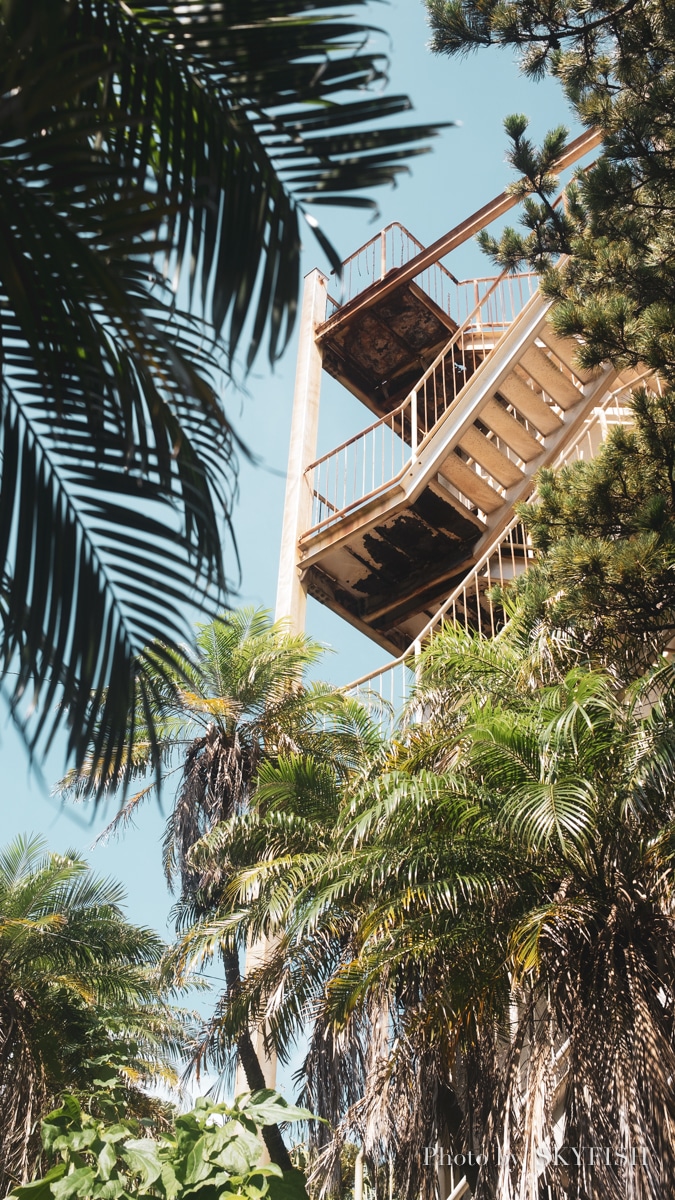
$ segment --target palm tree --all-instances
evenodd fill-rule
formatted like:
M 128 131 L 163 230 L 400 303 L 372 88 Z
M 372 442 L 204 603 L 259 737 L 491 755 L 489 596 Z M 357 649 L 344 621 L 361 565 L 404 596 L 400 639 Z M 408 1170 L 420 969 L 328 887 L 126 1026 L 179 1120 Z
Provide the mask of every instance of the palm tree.
M 437 1046 L 422 1046 L 411 1027 L 398 1040 L 398 1078 L 390 1069 L 388 1032 L 402 1033 L 401 1019 L 406 1003 L 402 990 L 391 1004 L 381 966 L 373 970 L 364 929 L 380 902 L 387 911 L 393 889 L 401 885 L 402 863 L 421 838 L 434 854 L 438 837 L 448 838 L 451 818 L 461 825 L 462 800 L 427 772 L 417 787 L 406 771 L 396 770 L 378 729 L 359 705 L 346 700 L 358 750 L 347 764 L 309 754 L 290 754 L 260 765 L 253 812 L 219 824 L 193 848 L 191 860 L 206 879 L 220 871 L 227 881 L 213 909 L 188 925 L 166 961 L 174 980 L 185 982 L 225 945 L 248 939 L 267 942 L 268 958 L 248 975 L 235 996 L 225 994 L 202 1037 L 201 1058 L 222 1068 L 243 1027 L 263 1027 L 278 1057 L 288 1064 L 297 1039 L 309 1034 L 309 1048 L 303 1069 L 305 1103 L 330 1123 L 313 1129 L 313 1177 L 332 1193 L 339 1191 L 342 1153 L 347 1143 L 363 1144 L 372 1170 L 396 1154 L 398 1168 L 405 1157 L 410 1167 L 403 1194 L 416 1194 L 428 1181 L 421 1170 L 420 1147 L 431 1142 L 437 1107 L 421 1083 L 435 1087 L 430 1073 L 445 1053 L 444 1075 L 449 1077 L 447 1035 Z M 407 962 L 406 999 L 412 1007 L 415 987 L 422 988 L 420 972 L 435 970 L 408 945 L 398 963 Z M 389 819 L 394 827 L 383 843 L 375 838 Z M 398 1108 L 396 1121 L 386 1115 Z
M 151 712 L 157 671 L 143 649 L 161 635 L 172 671 L 185 625 L 182 606 L 187 595 L 204 605 L 206 588 L 223 594 L 222 530 L 230 508 L 236 442 L 221 397 L 225 377 L 244 338 L 249 366 L 267 332 L 270 359 L 280 354 L 292 330 L 298 291 L 301 218 L 310 204 L 371 204 L 354 193 L 393 180 L 432 130 L 387 124 L 410 105 L 406 97 L 365 94 L 384 80 L 385 60 L 367 45 L 371 28 L 342 17 L 337 0 L 196 0 L 131 5 L 118 0 L 0 2 L 0 289 L 2 377 L 0 391 L 0 610 L 4 624 L 0 669 L 11 678 L 11 705 L 32 747 L 48 745 L 56 728 L 67 724 L 70 755 L 80 762 L 94 734 L 99 755 L 120 768 L 128 713 L 139 691 Z M 180 310 L 175 293 L 182 272 L 204 319 Z M 329 246 L 314 219 L 309 218 L 324 248 Z M 20 716 L 21 701 L 29 695 L 28 715 Z
M 227 870 L 212 861 L 203 865 L 194 860 L 192 850 L 212 830 L 231 820 L 256 820 L 258 779 L 262 770 L 287 754 L 310 754 L 320 762 L 333 762 L 337 771 L 346 771 L 358 755 L 362 730 L 351 721 L 350 704 L 326 685 L 304 683 L 304 673 L 320 659 L 324 648 L 304 635 L 289 634 L 284 622 L 274 624 L 263 610 L 244 609 L 224 614 L 222 618 L 198 628 L 195 655 L 183 660 L 174 678 L 168 682 L 161 659 L 162 710 L 153 716 L 154 739 L 143 737 L 143 710 L 136 714 L 136 736 L 129 774 L 138 777 L 151 776 L 150 783 L 128 799 L 108 830 L 120 829 L 156 788 L 155 768 L 159 762 L 165 775 L 177 772 L 179 782 L 164 841 L 166 879 L 180 884 L 179 926 L 207 919 L 227 884 Z M 62 794 L 78 799 L 88 794 L 93 784 L 101 792 L 114 788 L 116 780 L 93 755 L 80 772 L 72 771 L 62 784 Z M 219 949 L 228 986 L 218 1009 L 236 1004 L 241 990 L 240 955 L 248 942 L 246 936 L 220 940 Z M 264 1075 L 247 1023 L 238 1030 L 235 1048 L 251 1090 L 266 1087 Z M 271 1158 L 285 1169 L 290 1169 L 289 1155 L 275 1126 L 264 1132 Z M 196 1047 L 195 1067 L 207 1067 L 214 1040 L 207 1032 Z M 226 1063 L 215 1055 L 220 1070 Z
M 217 913 L 187 932 L 172 956 L 183 978 L 234 931 L 261 930 L 275 938 L 269 960 L 247 982 L 237 1004 L 220 1012 L 220 1039 L 231 1043 L 241 1022 L 265 1019 L 279 1048 L 309 1023 L 309 1051 L 303 1068 L 305 1104 L 334 1123 L 334 1135 L 316 1134 L 321 1151 L 316 1174 L 329 1191 L 341 1145 L 349 1138 L 363 1144 L 372 1169 L 392 1159 L 396 1191 L 434 1196 L 437 1181 L 420 1160 L 420 1145 L 487 1153 L 487 1162 L 468 1172 L 477 1197 L 538 1199 L 542 1187 L 554 1198 L 661 1196 L 673 1171 L 675 956 L 672 786 L 675 716 L 670 669 L 623 694 L 611 677 L 578 667 L 554 679 L 549 656 L 526 656 L 504 637 L 492 642 L 447 630 L 429 650 L 415 706 L 428 720 L 401 731 L 391 750 L 346 783 L 333 779 L 332 821 L 303 835 L 302 813 L 330 791 L 300 759 L 278 763 L 264 783 L 278 799 L 256 824 L 236 820 L 214 831 L 194 853 L 228 865 L 230 880 Z M 581 1155 L 548 1162 L 554 1128 Z M 598 1154 L 590 1161 L 591 1147 L 608 1147 L 611 1161 Z
M 643 714 L 654 680 L 622 697 L 609 677 L 573 670 L 560 685 L 536 697 L 529 710 L 515 715 L 502 705 L 473 719 L 469 757 L 488 797 L 496 799 L 498 823 L 529 859 L 530 898 L 510 931 L 507 962 L 519 1004 L 488 1125 L 517 1156 L 530 1190 L 518 1193 L 518 1174 L 504 1165 L 500 1182 L 504 1196 L 537 1196 L 537 1149 L 548 1144 L 556 1121 L 564 1131 L 565 1145 L 581 1151 L 581 1164 L 568 1152 L 569 1171 L 551 1162 L 544 1173 L 554 1196 L 625 1198 L 634 1194 L 660 1196 L 675 1167 L 673 1074 L 675 1070 L 675 935 L 672 869 L 674 713 L 670 691 L 646 718 Z M 610 1160 L 591 1157 L 591 1146 L 610 1147 Z M 525 1058 L 526 1081 L 519 1079 Z
M 150 1082 L 175 1080 L 175 1061 L 187 1034 L 182 1014 L 165 1003 L 155 970 L 164 948 L 155 932 L 130 924 L 122 914 L 123 890 L 119 884 L 96 877 L 78 855 L 48 853 L 40 838 L 19 838 L 0 852 L 0 1101 L 4 1124 L 0 1148 L 0 1186 L 3 1196 L 15 1183 L 24 1182 L 40 1159 L 40 1122 L 61 1091 L 89 1088 L 114 1067 L 128 1082 L 130 1107 L 142 1113 L 147 1103 L 141 1086 Z

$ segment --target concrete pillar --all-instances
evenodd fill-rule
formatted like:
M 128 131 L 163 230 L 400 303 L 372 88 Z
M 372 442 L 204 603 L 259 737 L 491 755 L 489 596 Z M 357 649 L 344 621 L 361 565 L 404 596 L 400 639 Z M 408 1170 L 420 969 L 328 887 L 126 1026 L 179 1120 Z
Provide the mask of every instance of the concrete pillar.
M 303 632 L 305 627 L 306 593 L 301 583 L 298 568 L 298 539 L 311 524 L 312 494 L 304 474 L 306 467 L 316 458 L 321 374 L 321 357 L 315 341 L 315 330 L 325 319 L 327 277 L 315 269 L 305 277 L 300 320 L 300 331 L 291 428 L 275 615 L 275 620 L 288 619 L 293 632 Z
M 355 1162 L 354 1189 L 354 1200 L 363 1200 L 364 1182 L 364 1154 L 361 1148 L 357 1155 Z
M 306 596 L 298 573 L 298 539 L 311 523 L 312 495 L 304 476 L 305 468 L 316 458 L 321 372 L 321 358 L 315 342 L 315 330 L 325 319 L 327 277 L 315 269 L 305 277 L 302 302 L 283 521 L 275 615 L 275 620 L 288 619 L 293 632 L 303 632 L 305 627 Z M 276 1087 L 276 1055 L 265 1055 L 263 1030 L 251 1030 L 252 1038 L 268 1087 Z M 266 938 L 247 947 L 245 971 L 250 972 L 262 964 L 272 944 Z M 235 1087 L 236 1095 L 248 1089 L 244 1074 L 239 1064 Z

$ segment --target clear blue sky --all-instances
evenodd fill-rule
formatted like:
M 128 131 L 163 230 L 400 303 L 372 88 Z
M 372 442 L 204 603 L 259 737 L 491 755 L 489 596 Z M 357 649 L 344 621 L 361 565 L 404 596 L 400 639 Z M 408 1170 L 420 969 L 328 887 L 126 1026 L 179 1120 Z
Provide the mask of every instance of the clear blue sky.
M 433 58 L 429 52 L 424 9 L 419 0 L 392 0 L 390 4 L 372 3 L 357 16 L 387 30 L 391 60 L 391 91 L 409 93 L 415 106 L 411 121 L 458 121 L 436 139 L 432 153 L 418 158 L 397 188 L 379 192 L 380 216 L 375 224 L 361 212 L 321 211 L 322 224 L 344 258 L 369 238 L 381 226 L 398 219 L 427 245 L 499 192 L 513 177 L 504 159 L 506 141 L 501 124 L 505 115 L 518 111 L 530 116 L 532 136 L 540 137 L 547 129 L 570 120 L 563 96 L 552 81 L 535 84 L 525 79 L 508 53 L 490 50 L 461 61 Z M 121 840 L 90 851 L 91 844 L 105 820 L 104 815 L 60 806 L 48 793 L 64 767 L 57 754 L 44 766 L 44 782 L 29 770 L 26 754 L 10 724 L 0 715 L 0 751 L 4 784 L 2 837 L 5 843 L 18 832 L 41 832 L 55 851 L 73 847 L 85 854 L 100 872 L 121 878 L 127 887 L 129 917 L 170 936 L 167 920 L 171 903 L 161 873 L 160 846 L 163 818 L 155 802 L 149 803 L 133 829 Z M 293 343 L 273 375 L 261 360 L 246 383 L 246 393 L 231 392 L 230 416 L 241 437 L 261 460 L 258 467 L 242 462 L 234 524 L 242 567 L 240 595 L 233 602 L 274 607 L 278 554 L 296 350 Z M 308 632 L 333 648 L 322 676 L 343 684 L 385 661 L 383 651 L 315 602 L 309 601 Z M 322 395 L 321 445 L 328 449 L 370 422 L 369 415 L 327 380 Z M 486 262 L 474 245 L 464 248 L 454 268 L 456 274 L 489 274 Z M 303 271 L 327 265 L 311 233 L 306 230 Z

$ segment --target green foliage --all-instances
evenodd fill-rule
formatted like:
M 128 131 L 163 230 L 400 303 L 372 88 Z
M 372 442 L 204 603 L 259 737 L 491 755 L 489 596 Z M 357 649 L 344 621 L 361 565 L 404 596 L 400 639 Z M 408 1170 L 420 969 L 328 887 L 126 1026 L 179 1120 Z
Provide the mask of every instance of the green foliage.
M 39 1159 L 39 1120 L 63 1089 L 92 1088 L 97 1080 L 126 1080 L 125 1096 L 132 1113 L 153 1112 L 153 1106 L 142 1085 L 177 1083 L 176 1065 L 188 1032 L 187 1014 L 170 1007 L 156 971 L 164 945 L 153 931 L 128 923 L 122 912 L 124 893 L 118 884 L 96 877 L 78 856 L 47 853 L 41 840 L 20 838 L 0 852 L 0 1104 L 3 1114 L 3 1134 L 0 1146 L 0 1192 L 26 1175 Z
M 529 120 L 523 115 L 518 114 L 506 118 L 504 125 L 511 142 L 507 159 L 522 178 L 508 189 L 513 194 L 523 198 L 521 222 L 530 232 L 524 237 L 511 227 L 506 228 L 498 241 L 485 231 L 478 235 L 478 244 L 501 268 L 516 269 L 524 260 L 534 264 L 539 271 L 550 268 L 555 259 L 568 244 L 574 228 L 566 209 L 551 200 L 558 189 L 558 180 L 553 170 L 567 139 L 567 129 L 562 125 L 547 135 L 539 151 L 525 135 Z
M 28 1184 L 14 1188 L 10 1195 L 18 1200 L 68 1200 L 81 1196 L 91 1200 L 132 1200 L 144 1196 L 175 1200 L 192 1195 L 207 1200 L 230 1196 L 251 1200 L 306 1200 L 303 1176 L 299 1171 L 283 1173 L 275 1164 L 260 1165 L 264 1147 L 259 1135 L 260 1127 L 273 1123 L 307 1119 L 312 1114 L 291 1106 L 271 1090 L 240 1097 L 232 1106 L 199 1098 L 193 1110 L 176 1117 L 172 1129 L 158 1136 L 142 1122 L 120 1116 L 115 1091 L 87 1098 L 95 1101 L 101 1115 L 89 1113 L 75 1095 L 64 1095 L 60 1106 L 46 1116 L 42 1123 L 42 1140 L 46 1159 L 53 1163 L 45 1173 Z
M 222 538 L 231 511 L 236 442 L 221 396 L 241 343 L 249 367 L 265 339 L 272 362 L 280 355 L 293 329 L 300 282 L 300 224 L 310 205 L 373 205 L 361 190 L 394 181 L 435 131 L 395 122 L 410 105 L 408 97 L 382 94 L 388 62 L 371 45 L 372 28 L 344 15 L 336 0 L 195 0 L 129 4 L 116 0 L 5 0 L 0 7 L 0 311 L 0 461 L 0 667 L 14 714 L 32 749 L 46 750 L 58 728 L 68 732 L 68 758 L 80 764 L 93 737 L 99 758 L 118 769 L 126 753 L 126 714 L 140 695 L 147 720 L 162 695 L 146 648 L 161 637 L 163 664 L 175 672 L 186 633 L 185 604 L 188 598 L 211 614 L 227 590 Z M 335 266 L 339 259 L 314 218 L 307 219 Z M 180 275 L 185 275 L 188 310 L 176 304 Z
M 574 647 L 570 652 L 606 664 L 625 678 L 636 677 L 656 660 L 675 632 L 675 405 L 670 389 L 660 395 L 640 389 L 631 394 L 632 426 L 614 426 L 593 459 L 575 462 L 556 472 L 549 470 L 538 473 L 536 499 L 519 509 L 540 556 L 535 567 L 508 589 L 509 601 L 519 621 L 530 630 L 543 627 Z
M 168 826 L 166 868 L 169 879 L 183 866 L 179 832 L 184 824 L 185 845 L 191 844 L 209 827 L 209 806 L 219 819 L 247 807 L 259 768 L 265 760 L 297 748 L 346 761 L 359 752 L 360 733 L 356 709 L 331 687 L 306 681 L 307 674 L 321 659 L 325 648 L 307 636 L 290 633 L 287 621 L 273 622 L 267 610 L 246 608 L 224 612 L 215 620 L 197 628 L 194 652 L 184 654 L 173 668 L 165 661 L 161 644 L 148 651 L 157 698 L 154 708 L 142 694 L 128 720 L 129 757 L 117 772 L 96 755 L 96 741 L 81 769 L 70 771 L 58 787 L 62 797 L 79 801 L 98 793 L 112 794 L 123 775 L 132 780 L 145 779 L 149 784 L 130 797 L 112 825 L 111 831 L 129 821 L 137 805 L 145 801 L 157 785 L 162 771 L 179 772 L 183 776 L 177 799 L 177 809 Z
M 532 632 L 542 627 L 563 641 L 576 640 L 574 654 L 585 654 L 630 677 L 652 663 L 672 637 L 675 611 L 673 589 L 673 498 L 675 427 L 675 238 L 671 216 L 675 205 L 675 19 L 672 5 L 661 0 L 631 0 L 590 6 L 522 0 L 507 5 L 471 0 L 431 0 L 428 6 L 436 51 L 452 55 L 489 43 L 518 47 L 524 69 L 535 76 L 547 71 L 559 80 L 579 122 L 602 131 L 603 147 L 595 162 L 577 173 L 559 205 L 551 202 L 558 183 L 550 169 L 564 131 L 555 129 L 538 149 L 526 136 L 527 120 L 519 115 L 506 120 L 510 160 L 522 179 L 512 189 L 523 198 L 521 229 L 507 228 L 499 239 L 482 236 L 482 247 L 502 267 L 512 268 L 525 261 L 541 273 L 541 289 L 555 301 L 550 320 L 559 335 L 578 339 L 577 362 L 587 369 L 609 361 L 619 370 L 659 373 L 658 395 L 638 389 L 632 396 L 633 432 L 614 431 L 594 461 L 565 468 L 557 478 L 547 471 L 536 478 L 538 501 L 522 510 L 527 527 L 544 556 L 538 567 L 516 586 L 508 600 Z
M 273 623 L 265 611 L 246 609 L 228 613 L 197 631 L 197 655 L 184 661 L 182 674 L 168 680 L 162 711 L 155 716 L 158 744 L 143 736 L 143 708 L 135 715 L 136 742 L 129 770 L 134 777 L 153 776 L 157 763 L 181 773 L 173 810 L 167 822 L 164 850 L 167 878 L 181 883 L 176 925 L 182 929 L 193 923 L 204 933 L 227 885 L 232 863 L 201 851 L 213 832 L 235 819 L 255 828 L 259 812 L 276 812 L 283 827 L 285 794 L 296 787 L 297 778 L 284 776 L 285 758 L 306 764 L 304 827 L 318 832 L 335 805 L 334 775 L 343 780 L 368 747 L 380 746 L 382 740 L 358 706 L 326 685 L 306 683 L 305 673 L 321 657 L 321 647 L 307 637 L 290 633 L 285 622 Z M 264 1085 L 261 1065 L 247 1025 L 240 1025 L 233 1043 L 219 1039 L 217 1022 L 208 1020 L 193 1043 L 192 1067 L 231 1070 L 236 1052 L 252 1091 Z M 231 938 L 219 931 L 209 945 L 209 953 L 220 957 L 227 985 L 216 1008 L 236 1008 L 242 984 L 239 963 L 247 935 L 233 928 Z M 65 794 L 86 795 L 91 789 L 114 788 L 115 778 L 106 777 L 94 756 L 82 771 L 71 773 L 62 786 Z M 272 1160 L 283 1166 L 289 1158 L 278 1131 L 267 1129 L 264 1134 Z M 152 791 L 152 782 L 129 799 L 112 826 L 121 827 Z
M 436 51 L 452 55 L 493 43 L 518 47 L 524 69 L 537 76 L 546 70 L 559 79 L 578 119 L 585 127 L 600 127 L 605 145 L 594 164 L 580 172 L 567 190 L 564 208 L 549 204 L 556 180 L 549 174 L 553 148 L 561 143 L 561 129 L 551 132 L 539 150 L 524 136 L 526 124 L 521 117 L 506 120 L 511 162 L 523 177 L 516 190 L 535 196 L 524 204 L 525 236 L 509 228 L 499 241 L 483 239 L 484 248 L 502 265 L 511 267 L 525 260 L 544 273 L 543 288 L 559 301 L 553 319 L 559 333 L 581 335 L 585 344 L 579 359 L 587 366 L 609 359 L 618 366 L 645 364 L 660 371 L 667 383 L 675 382 L 675 306 L 673 302 L 673 231 L 670 216 L 675 198 L 675 140 L 671 115 L 675 101 L 675 24 L 671 5 L 660 0 L 630 0 L 585 7 L 571 1 L 523 0 L 507 5 L 471 0 L 432 0 L 428 4 Z M 568 262 L 554 272 L 550 267 L 559 254 L 571 255 Z
M 391 1159 L 396 1194 L 433 1196 L 436 1176 L 420 1162 L 419 1145 L 499 1146 L 536 1177 L 532 1156 L 558 1118 L 557 1052 L 567 1042 L 566 1135 L 572 1145 L 648 1146 L 654 1168 L 644 1196 L 657 1200 L 674 1164 L 673 1108 L 675 949 L 672 926 L 673 775 L 675 738 L 672 668 L 623 693 L 610 675 L 578 668 L 561 672 L 545 639 L 535 644 L 515 626 L 492 642 L 447 628 L 422 655 L 411 716 L 387 751 L 373 745 L 348 774 L 321 768 L 307 756 L 293 754 L 265 767 L 256 814 L 234 815 L 196 845 L 193 860 L 204 874 L 221 872 L 228 881 L 209 916 L 188 928 L 168 960 L 182 983 L 231 938 L 267 938 L 267 956 L 210 1022 L 211 1054 L 236 1043 L 241 1028 L 264 1024 L 268 1041 L 282 1058 L 310 1021 L 309 1045 L 303 1068 L 303 1102 L 334 1127 L 310 1127 L 310 1185 L 338 1195 L 344 1144 L 363 1146 L 371 1177 Z M 474 1178 L 478 1197 L 518 1196 L 519 1174 L 497 1178 L 494 1155 Z M 581 1174 L 572 1181 L 551 1167 L 545 1181 L 556 1199 L 587 1196 Z M 602 1195 L 613 1200 L 629 1196 L 629 1175 L 602 1171 Z M 663 701 L 649 713 L 648 700 L 658 691 Z

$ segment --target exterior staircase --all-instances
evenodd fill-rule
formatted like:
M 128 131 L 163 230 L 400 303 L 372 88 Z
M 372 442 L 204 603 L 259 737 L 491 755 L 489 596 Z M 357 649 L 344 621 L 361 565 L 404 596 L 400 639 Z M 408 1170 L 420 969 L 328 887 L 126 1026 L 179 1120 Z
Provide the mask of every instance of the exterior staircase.
M 316 332 L 324 367 L 381 416 L 374 424 L 308 466 L 305 474 L 313 496 L 312 525 L 300 536 L 299 565 L 306 590 L 396 655 L 417 638 L 439 606 L 511 521 L 515 504 L 530 495 L 534 473 L 553 462 L 610 390 L 617 374 L 608 366 L 591 373 L 576 365 L 576 342 L 557 338 L 549 322 L 550 304 L 536 289 L 536 277 L 504 274 L 493 280 L 469 281 L 479 299 L 460 325 L 415 283 L 408 282 L 363 313 L 339 309 Z M 410 388 L 412 367 L 424 368 Z M 446 338 L 438 350 L 441 330 Z M 524 559 L 525 545 L 516 552 Z
M 344 263 L 341 299 L 328 299 L 325 321 L 317 313 L 317 277 L 307 291 L 304 343 L 299 354 L 283 536 L 277 615 L 304 619 L 304 593 L 314 596 L 395 656 L 384 666 L 342 689 L 358 696 L 385 726 L 394 722 L 414 687 L 416 658 L 423 643 L 447 621 L 494 637 L 508 620 L 499 592 L 528 566 L 535 555 L 515 506 L 533 495 L 537 471 L 594 456 L 610 425 L 629 421 L 626 399 L 637 383 L 659 390 L 659 381 L 647 372 L 616 372 L 609 364 L 590 372 L 578 365 L 578 342 L 557 336 L 550 322 L 551 304 L 539 293 L 536 276 L 526 273 L 459 281 L 443 263 L 444 255 L 515 204 L 513 188 L 426 250 L 399 225 L 390 226 Z M 321 366 L 369 409 L 375 419 L 358 434 L 306 465 L 315 448 Z M 448 1200 L 459 1200 L 469 1192 L 469 1183 L 439 1176 L 439 1193 Z M 597 135 L 584 135 L 561 158 L 567 166 L 597 143 Z M 556 1048 L 552 1077 L 562 1097 L 566 1064 L 566 1046 Z M 294 611 L 294 588 L 303 598 Z
M 579 366 L 577 341 L 558 337 L 550 323 L 551 309 L 531 272 L 461 280 L 448 268 L 448 255 L 519 202 L 520 190 L 509 188 L 426 248 L 398 223 L 388 226 L 342 263 L 339 299 L 326 294 L 327 278 L 316 270 L 307 277 L 303 297 L 277 598 L 277 615 L 303 629 L 307 593 L 322 602 L 396 657 L 378 675 L 391 677 L 400 666 L 405 676 L 411 656 L 443 619 L 459 620 L 467 627 L 497 633 L 507 617 L 492 600 L 494 588 L 526 569 L 533 552 L 516 514 L 517 504 L 532 496 L 536 472 L 580 454 L 594 454 L 609 421 L 627 419 L 622 396 L 638 378 L 606 365 L 592 372 Z M 321 375 L 327 371 L 372 413 L 370 425 L 316 459 Z M 595 149 L 601 134 L 589 129 L 563 149 L 555 168 L 562 171 Z

